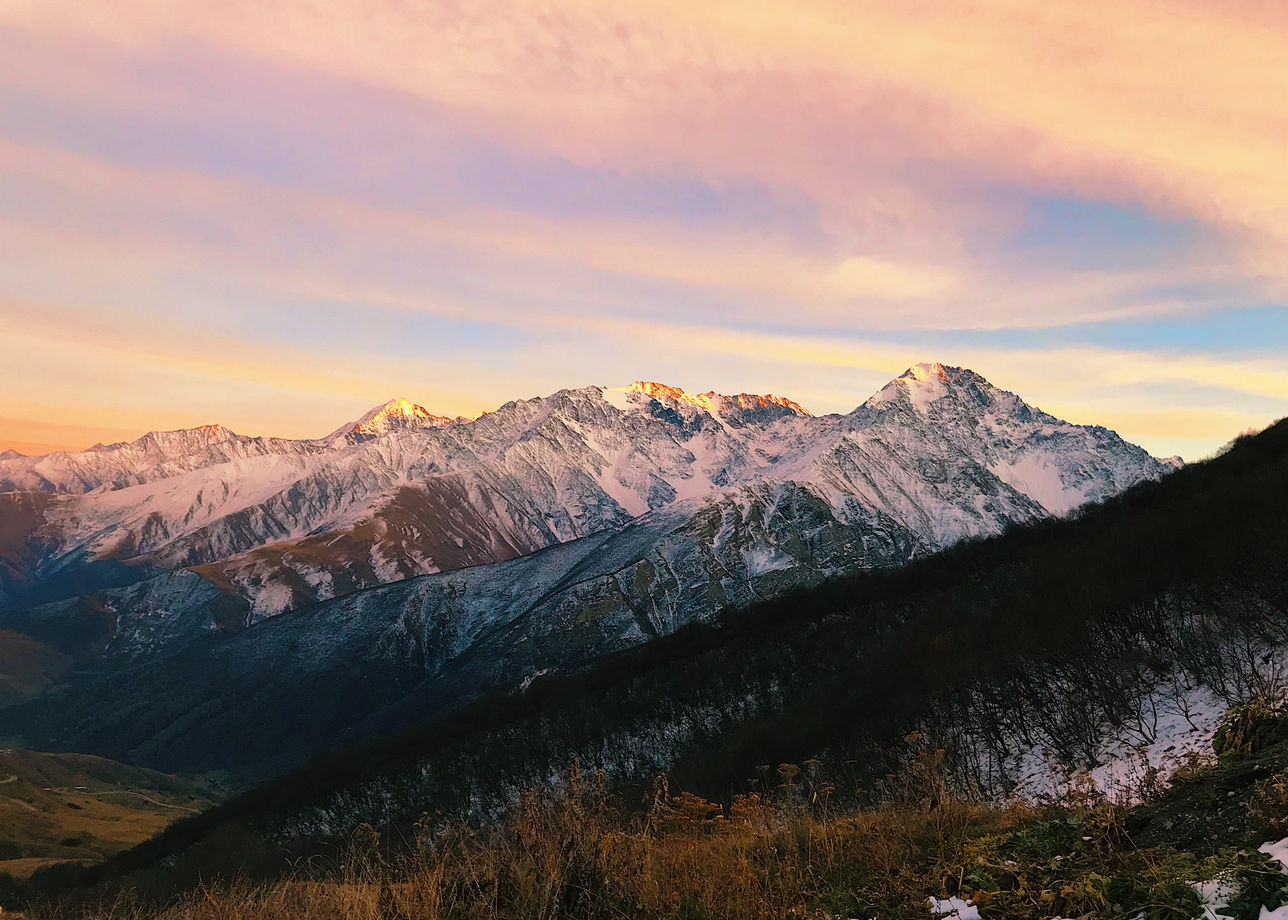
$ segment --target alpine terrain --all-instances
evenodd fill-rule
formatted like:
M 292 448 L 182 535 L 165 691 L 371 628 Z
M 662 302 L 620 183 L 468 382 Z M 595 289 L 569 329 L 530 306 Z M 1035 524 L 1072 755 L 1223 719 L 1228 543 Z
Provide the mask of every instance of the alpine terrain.
M 848 572 L 901 565 L 956 543 L 1076 510 L 1175 469 L 1105 429 L 1060 422 L 967 369 L 922 363 L 897 377 L 848 415 L 814 416 L 789 398 L 691 393 L 655 383 L 562 390 L 548 397 L 513 402 L 473 420 L 445 418 L 396 399 L 321 439 L 298 441 L 240 436 L 219 426 L 148 434 L 137 441 L 70 453 L 0 460 L 0 630 L 38 645 L 49 666 L 0 712 L 0 734 L 17 734 L 40 748 L 86 751 L 171 770 L 229 769 L 252 775 L 284 769 L 320 750 L 341 747 L 446 713 L 489 691 L 522 688 L 536 676 L 581 666 L 603 655 Z M 331 705 L 316 706 L 318 686 L 327 686 Z

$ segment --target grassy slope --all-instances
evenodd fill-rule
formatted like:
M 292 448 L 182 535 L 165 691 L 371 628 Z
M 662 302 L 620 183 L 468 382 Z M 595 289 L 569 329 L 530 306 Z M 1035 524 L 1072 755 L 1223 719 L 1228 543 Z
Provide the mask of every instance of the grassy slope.
M 177 819 L 205 809 L 214 797 L 210 789 L 198 783 L 96 757 L 73 754 L 53 754 L 14 749 L 0 750 L 0 872 L 22 877 L 43 866 L 64 862 L 95 862 L 149 838 Z

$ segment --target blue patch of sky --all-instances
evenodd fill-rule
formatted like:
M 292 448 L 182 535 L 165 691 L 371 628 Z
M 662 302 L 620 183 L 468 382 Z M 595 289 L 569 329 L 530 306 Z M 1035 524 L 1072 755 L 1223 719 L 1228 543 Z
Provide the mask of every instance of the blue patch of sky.
M 1022 195 L 1015 201 L 1017 190 L 1004 190 L 999 193 L 1002 200 L 1011 199 L 1022 209 L 1023 223 L 1011 234 L 995 242 L 1005 263 L 1030 271 L 1034 266 L 1049 265 L 1072 270 L 1130 270 L 1174 264 L 1178 256 L 1196 244 L 1210 239 L 1214 234 L 1199 221 L 1162 217 L 1132 203 L 1119 203 L 1064 196 Z
M 1269 352 L 1281 354 L 1288 345 L 1288 306 L 1258 306 L 1246 308 L 1235 307 L 1150 319 L 1088 325 L 1066 329 L 1049 331 L 1048 340 L 1058 335 L 1065 340 L 1094 345 L 1154 351 L 1171 349 L 1179 351 L 1233 355 L 1252 355 Z
M 1234 307 L 1155 319 L 1090 325 L 1063 331 L 1077 340 L 1091 344 L 1139 349 L 1173 349 L 1194 352 L 1216 352 L 1229 355 L 1274 352 L 1280 354 L 1288 347 L 1288 305 L 1244 307 Z
M 1260 305 L 1206 310 L 1169 316 L 1087 323 L 1044 328 L 933 330 L 851 329 L 847 336 L 888 343 L 922 342 L 929 348 L 979 347 L 1033 349 L 1078 345 L 1156 352 L 1169 351 L 1216 354 L 1232 357 L 1238 355 L 1281 354 L 1288 348 L 1288 305 Z M 834 329 L 782 325 L 775 330 L 800 334 L 835 335 Z

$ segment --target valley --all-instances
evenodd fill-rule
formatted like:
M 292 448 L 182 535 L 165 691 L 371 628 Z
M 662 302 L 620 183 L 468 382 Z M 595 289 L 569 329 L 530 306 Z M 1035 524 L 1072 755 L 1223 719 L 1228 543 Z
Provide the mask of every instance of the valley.
M 220 794 L 209 783 L 186 780 L 90 756 L 69 754 L 48 754 L 5 747 L 0 750 L 0 873 L 22 879 L 41 868 L 65 863 L 94 864 L 154 836 L 176 819 L 205 811 Z

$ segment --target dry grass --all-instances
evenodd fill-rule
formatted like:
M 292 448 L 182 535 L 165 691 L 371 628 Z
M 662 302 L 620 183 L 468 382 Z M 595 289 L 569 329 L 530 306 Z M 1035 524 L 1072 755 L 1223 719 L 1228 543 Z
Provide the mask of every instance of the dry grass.
M 298 865 L 290 877 L 261 884 L 230 881 L 198 887 L 165 904 L 146 903 L 131 889 L 87 903 L 33 909 L 31 920 L 558 920 L 815 920 L 880 916 L 882 920 L 925 919 L 927 896 L 968 898 L 981 907 L 983 918 L 1127 918 L 1142 914 L 1150 920 L 1188 920 L 1199 913 L 1191 882 L 1231 873 L 1248 878 L 1282 878 L 1258 854 L 1241 852 L 1203 861 L 1183 852 L 1135 847 L 1124 830 L 1124 811 L 1082 787 L 1078 798 L 1059 807 L 1001 806 L 961 800 L 943 782 L 939 752 L 926 751 L 906 773 L 886 778 L 875 807 L 834 808 L 831 787 L 811 780 L 809 767 L 780 766 L 777 786 L 760 795 L 739 796 L 724 808 L 687 793 L 673 794 L 660 778 L 642 808 L 626 808 L 607 793 L 602 777 L 583 778 L 574 767 L 557 792 L 527 795 L 506 821 L 480 829 L 422 819 L 393 856 L 372 827 L 359 827 L 341 858 Z

